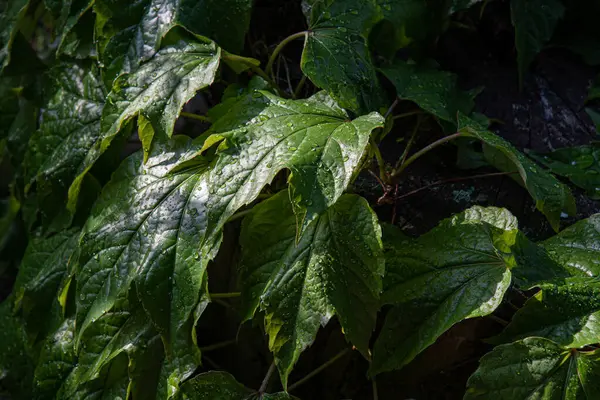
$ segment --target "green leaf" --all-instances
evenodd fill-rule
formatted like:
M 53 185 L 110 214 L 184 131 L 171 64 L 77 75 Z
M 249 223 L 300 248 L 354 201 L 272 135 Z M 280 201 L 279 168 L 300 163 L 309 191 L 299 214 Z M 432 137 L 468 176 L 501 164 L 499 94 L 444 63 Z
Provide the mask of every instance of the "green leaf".
M 102 116 L 101 126 L 102 136 L 101 149 L 106 149 L 112 140 L 121 130 L 127 122 L 138 115 L 142 115 L 151 125 L 156 137 L 163 140 L 172 135 L 175 122 L 184 104 L 195 95 L 197 91 L 207 87 L 212 84 L 219 66 L 220 50 L 212 41 L 196 36 L 188 42 L 174 32 L 168 39 L 172 39 L 173 43 L 163 48 L 150 60 L 139 67 L 135 72 L 119 76 L 114 83 L 112 90 L 108 97 Z
M 21 98 L 19 100 L 20 108 L 11 125 L 7 135 L 7 149 L 9 153 L 12 166 L 19 171 L 28 148 L 28 144 L 31 137 L 37 129 L 38 112 L 38 108 L 31 102 Z
M 288 376 L 303 350 L 312 344 L 320 326 L 326 324 L 332 315 L 337 314 L 346 336 L 366 357 L 369 353 L 369 339 L 375 324 L 378 309 L 384 266 L 379 227 L 377 218 L 364 199 L 355 195 L 344 195 L 332 206 L 308 226 L 304 233 L 296 243 L 296 221 L 288 194 L 282 191 L 254 208 L 252 213 L 244 221 L 240 240 L 242 247 L 242 283 L 243 314 L 246 320 L 251 319 L 258 307 L 265 312 L 265 329 L 270 338 L 269 346 L 275 355 L 275 362 L 279 369 L 283 386 L 286 387 Z
M 596 128 L 596 132 L 600 135 L 600 113 L 590 108 L 586 108 L 585 110 L 587 114 L 588 114 Z
M 55 330 L 62 321 L 62 308 L 59 302 L 59 296 L 60 290 L 72 268 L 72 259 L 76 250 L 80 233 L 79 229 L 72 229 L 60 232 L 48 238 L 40 237 L 31 239 L 19 268 L 19 273 L 13 289 L 18 307 L 21 308 L 29 337 L 32 342 L 44 337 L 50 332 Z
M 511 10 L 512 22 L 515 28 L 515 41 L 518 54 L 518 64 L 520 85 L 522 86 L 525 73 L 537 54 L 541 51 L 544 46 L 550 39 L 559 20 L 563 17 L 565 9 L 560 0 L 511 0 Z
M 569 269 L 573 275 L 596 277 L 600 276 L 600 214 L 595 214 L 589 218 L 578 222 L 562 231 L 557 235 L 541 243 L 551 257 L 561 265 Z
M 28 0 L 11 0 L 2 2 L 0 12 L 0 74 L 9 63 L 11 56 L 11 48 L 19 29 L 19 25 L 27 11 L 30 1 Z
M 596 199 L 600 199 L 600 144 L 591 144 L 591 145 L 563 148 L 547 153 L 538 153 L 530 152 L 529 155 L 535 160 L 549 168 L 552 173 L 568 178 L 575 185 L 585 190 L 587 195 L 591 198 Z
M 207 0 L 203 1 L 187 0 L 180 0 L 180 5 L 178 13 L 178 22 L 195 33 L 209 37 L 216 41 L 220 46 L 231 52 L 238 53 L 243 50 L 245 36 L 250 24 L 250 20 L 252 9 L 252 0 Z
M 488 400 L 521 400 L 532 399 L 555 400 L 595 399 L 600 391 L 598 380 L 600 376 L 600 358 L 598 351 L 587 352 L 565 349 L 547 339 L 539 338 L 528 338 L 521 341 L 497 347 L 482 358 L 479 368 L 469 379 L 465 400 L 483 399 Z
M 498 307 L 511 281 L 510 269 L 516 265 L 511 250 L 517 235 L 516 220 L 508 211 L 496 208 L 482 208 L 477 206 L 442 222 L 434 229 L 417 239 L 401 238 L 384 231 L 384 245 L 386 253 L 386 277 L 384 284 L 383 303 L 395 305 L 387 315 L 384 325 L 374 347 L 373 361 L 370 373 L 373 375 L 405 366 L 453 325 L 464 319 L 488 315 Z
M 382 73 L 394 84 L 399 98 L 412 101 L 425 111 L 444 121 L 449 122 L 455 126 L 457 116 L 459 111 L 466 115 L 470 114 L 474 106 L 474 93 L 466 92 L 459 89 L 456 75 L 426 66 L 421 66 L 397 60 L 392 66 L 381 69 Z
M 458 123 L 460 131 L 464 136 L 476 138 L 482 141 L 484 146 L 484 154 L 488 162 L 500 170 L 506 172 L 519 172 L 510 176 L 524 186 L 536 203 L 536 208 L 544 214 L 556 232 L 560 229 L 560 215 L 564 211 L 571 215 L 575 215 L 576 209 L 575 201 L 568 187 L 559 181 L 553 176 L 539 167 L 504 139 L 489 131 L 483 126 L 459 113 Z
M 0 339 L 0 386 L 6 390 L 16 399 L 27 399 L 31 398 L 31 385 L 34 366 L 32 356 L 32 350 L 28 345 L 25 331 L 23 323 L 21 319 L 13 315 L 12 307 L 13 303 L 12 297 L 10 297 L 0 304 Z
M 296 398 L 284 392 L 272 394 L 261 394 L 244 386 L 236 381 L 234 377 L 227 372 L 215 371 L 211 371 L 197 375 L 188 381 L 182 386 L 180 394 L 175 399 L 204 400 L 292 400 Z
M 525 306 L 516 313 L 511 322 L 502 333 L 494 338 L 492 342 L 498 344 L 534 336 L 547 338 L 564 347 L 571 348 L 578 348 L 591 344 L 598 343 L 600 336 L 600 282 L 588 279 L 579 278 L 568 281 L 561 285 L 548 285 L 542 286 L 542 290 L 526 302 Z
M 193 0 L 143 0 L 125 3 L 115 0 L 97 0 L 95 7 L 98 17 L 96 26 L 100 57 L 105 65 L 105 81 L 110 84 L 120 74 L 134 72 L 143 63 L 153 57 L 163 44 L 163 38 L 174 25 L 182 25 L 191 32 L 212 38 L 221 46 L 230 51 L 235 52 L 241 51 L 249 24 L 252 6 L 252 0 L 209 0 L 200 2 Z
M 312 27 L 307 35 L 301 62 L 302 70 L 316 86 L 327 90 L 340 105 L 360 115 L 372 111 L 377 111 L 386 106 L 383 91 L 379 83 L 375 68 L 372 63 L 364 38 L 357 33 L 345 28 L 317 27 Z
M 57 56 L 64 54 L 83 58 L 90 54 L 93 49 L 92 36 L 94 31 L 93 26 L 95 19 L 93 15 L 90 11 L 95 0 L 69 0 L 63 2 L 60 19 L 58 21 L 60 25 L 59 42 L 57 50 Z M 78 52 L 77 48 L 82 45 L 81 41 L 84 37 L 86 44 L 82 47 L 87 47 L 87 51 Z
M 69 192 L 68 210 L 75 211 L 83 177 L 101 155 L 100 119 L 106 94 L 97 70 L 93 65 L 85 67 L 77 64 L 61 64 L 54 69 L 51 76 L 54 89 L 42 113 L 42 122 L 39 129 L 30 140 L 24 163 L 25 182 L 29 185 L 36 181 L 36 188 L 41 204 L 47 196 Z
M 77 359 L 74 344 L 75 321 L 74 318 L 68 318 L 60 325 L 57 330 L 48 336 L 42 348 L 40 356 L 35 369 L 33 382 L 36 398 L 53 398 L 75 366 Z
M 22 91 L 21 80 L 17 77 L 2 77 L 0 80 L 0 139 L 5 138 L 8 134 L 13 123 L 20 111 L 19 102 L 19 98 Z
M 124 353 L 117 357 L 107 366 L 103 369 L 99 378 L 93 381 L 87 382 L 79 387 L 76 392 L 67 396 L 61 395 L 57 396 L 59 400 L 65 400 L 69 399 L 80 400 L 103 400 L 126 399 L 130 382 L 127 374 L 128 360 Z

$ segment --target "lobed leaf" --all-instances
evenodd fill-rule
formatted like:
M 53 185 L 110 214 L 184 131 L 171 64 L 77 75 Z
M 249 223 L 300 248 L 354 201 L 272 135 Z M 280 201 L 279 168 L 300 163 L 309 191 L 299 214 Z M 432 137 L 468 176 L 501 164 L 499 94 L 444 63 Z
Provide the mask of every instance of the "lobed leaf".
M 241 234 L 242 254 L 241 271 L 244 284 L 242 292 L 244 318 L 250 321 L 259 307 L 265 314 L 265 329 L 285 388 L 288 376 L 300 355 L 314 340 L 320 325 L 326 324 L 333 314 L 337 314 L 345 334 L 358 350 L 368 357 L 370 336 L 375 325 L 384 269 L 380 230 L 377 219 L 365 200 L 355 195 L 344 195 L 332 206 L 311 222 L 302 236 L 296 242 L 296 219 L 287 193 L 282 191 L 255 207 L 250 215 L 244 221 Z
M 492 400 L 559 399 L 594 399 L 600 391 L 598 378 L 600 374 L 600 359 L 597 352 L 583 352 L 566 349 L 546 339 L 533 337 L 505 345 L 499 346 L 482 358 L 478 370 L 469 378 L 465 400 L 480 399 Z
M 473 207 L 465 212 L 443 221 L 437 227 L 417 239 L 403 238 L 392 232 L 384 234 L 387 271 L 382 298 L 383 303 L 394 305 L 388 314 L 381 332 L 374 346 L 373 360 L 370 372 L 373 375 L 402 367 L 407 364 L 452 326 L 464 319 L 488 315 L 498 307 L 511 281 L 511 270 L 515 265 L 512 249 L 518 232 L 515 219 L 506 209 Z

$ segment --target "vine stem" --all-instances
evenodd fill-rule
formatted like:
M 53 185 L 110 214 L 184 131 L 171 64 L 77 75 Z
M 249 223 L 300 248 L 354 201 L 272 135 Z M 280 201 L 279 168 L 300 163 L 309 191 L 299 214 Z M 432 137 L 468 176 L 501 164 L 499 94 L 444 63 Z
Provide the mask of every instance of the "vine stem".
M 410 116 L 414 115 L 418 115 L 423 114 L 423 111 L 421 110 L 414 110 L 412 111 L 411 111 L 403 113 L 393 116 L 394 121 L 395 120 L 404 118 Z
M 384 118 L 387 118 L 392 113 L 394 109 L 397 105 L 398 104 L 400 99 L 397 96 L 396 98 L 392 104 L 390 106 L 384 115 Z
M 340 352 L 323 364 L 293 384 L 288 387 L 288 392 L 292 391 L 312 378 L 334 363 L 339 359 L 351 350 L 347 348 Z
M 252 208 L 245 210 L 239 212 L 235 214 L 227 220 L 227 222 L 231 222 L 239 219 L 244 218 L 244 217 L 252 212 Z
M 414 127 L 410 138 L 405 148 L 401 157 L 395 167 L 395 170 L 404 164 L 410 150 L 411 149 L 421 124 L 422 118 L 421 114 L 418 114 L 417 122 Z
M 200 347 L 200 351 L 202 352 L 206 352 L 215 350 L 226 347 L 230 345 L 235 344 L 237 341 L 235 339 L 231 339 L 226 341 L 220 342 L 210 345 L 202 347 Z
M 181 111 L 180 116 L 187 118 L 193 119 L 204 122 L 208 123 L 212 123 L 211 122 L 209 118 L 205 116 L 187 112 L 182 112 Z
M 210 293 L 209 296 L 213 299 L 233 298 L 239 297 L 241 296 L 241 292 L 229 292 L 225 293 Z
M 220 56 L 224 59 L 232 61 L 244 63 L 244 64 L 248 65 L 248 68 L 261 77 L 271 85 L 277 92 L 280 96 L 285 97 L 285 92 L 281 90 L 275 81 L 268 76 L 261 68 L 253 64 L 249 64 L 247 59 L 243 57 L 232 54 L 227 53 Z
M 307 37 L 309 31 L 303 31 L 291 35 L 282 40 L 274 50 L 269 59 L 266 67 L 265 72 L 268 76 L 271 76 L 274 62 L 279 54 L 286 45 L 290 42 L 301 37 Z
M 428 152 L 437 147 L 457 138 L 462 136 L 462 133 L 459 132 L 454 134 L 444 137 L 430 144 L 417 152 L 407 159 L 399 168 L 392 171 L 391 176 L 394 177 L 398 175 L 404 171 L 407 167 L 419 158 Z
M 258 392 L 262 395 L 266 392 L 268 385 L 269 382 L 275 370 L 275 362 L 272 362 L 262 382 Z
M 378 391 L 375 377 L 373 377 L 371 378 L 372 384 L 373 396 L 373 400 L 378 400 Z
M 303 75 L 296 88 L 293 93 L 293 98 L 295 99 L 299 97 L 301 91 L 306 83 L 307 77 L 306 75 Z
M 443 184 L 457 182 L 475 179 L 482 178 L 500 176 L 504 176 L 519 173 L 516 171 L 511 172 L 502 172 L 482 174 L 472 176 L 456 178 L 452 178 L 450 179 L 437 181 L 402 195 L 395 198 L 395 200 L 399 200 L 413 195 L 430 188 L 436 186 L 442 185 Z
M 378 145 L 373 138 L 372 136 L 370 139 L 370 143 L 376 158 L 378 164 L 380 176 L 380 180 L 383 182 L 387 181 L 386 177 L 385 168 L 385 162 L 383 158 L 379 148 Z

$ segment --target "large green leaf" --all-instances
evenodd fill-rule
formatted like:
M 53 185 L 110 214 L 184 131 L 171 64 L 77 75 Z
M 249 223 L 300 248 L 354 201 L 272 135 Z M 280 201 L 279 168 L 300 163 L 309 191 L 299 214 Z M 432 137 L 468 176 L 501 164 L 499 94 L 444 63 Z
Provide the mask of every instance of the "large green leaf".
M 551 340 L 564 347 L 577 348 L 600 342 L 600 282 L 588 279 L 571 280 L 560 286 L 556 285 L 548 285 L 542 286 L 542 290 L 526 302 L 525 306 L 518 311 L 511 322 L 503 332 L 494 339 L 494 343 L 503 343 L 528 337 L 543 337 Z
M 575 215 L 576 209 L 575 201 L 568 187 L 559 181 L 555 177 L 543 170 L 504 139 L 489 131 L 483 126 L 459 113 L 458 123 L 459 127 L 459 132 L 466 136 L 481 140 L 484 145 L 484 154 L 488 162 L 500 170 L 506 172 L 519 172 L 510 176 L 524 186 L 535 201 L 537 209 L 544 214 L 556 232 L 560 229 L 560 215 L 564 211 L 571 215 Z
M 380 237 L 381 233 L 376 216 L 363 198 L 355 195 L 344 195 L 332 206 L 310 224 L 296 243 L 296 219 L 287 193 L 283 191 L 253 208 L 253 213 L 244 220 L 241 236 L 242 252 L 242 283 L 243 314 L 246 320 L 251 319 L 258 308 L 265 312 L 265 329 L 270 338 L 269 347 L 274 353 L 284 387 L 287 383 L 287 378 L 302 351 L 312 344 L 320 326 L 325 324 L 333 314 L 337 314 L 346 336 L 366 356 L 369 352 L 369 339 L 375 324 L 379 303 L 384 263 Z
M 488 315 L 498 307 L 511 281 L 511 269 L 514 265 L 511 249 L 517 236 L 516 219 L 504 209 L 475 207 L 440 223 L 437 227 L 417 239 L 402 238 L 392 233 L 384 232 L 384 243 L 386 254 L 386 277 L 384 284 L 383 303 L 395 305 L 388 314 L 381 332 L 375 344 L 371 374 L 397 369 L 407 364 L 454 324 L 464 319 Z
M 397 60 L 393 65 L 381 69 L 384 75 L 394 84 L 399 98 L 412 101 L 425 110 L 441 120 L 455 124 L 457 116 L 459 111 L 466 115 L 470 114 L 474 106 L 474 95 L 459 89 L 456 75 L 426 66 L 421 66 Z
M 19 26 L 29 6 L 30 0 L 3 0 L 0 4 L 0 74 L 10 61 L 12 44 L 19 30 Z
M 600 145 L 596 144 L 559 149 L 552 152 L 543 154 L 529 153 L 534 159 L 549 168 L 551 172 L 567 178 L 577 186 L 584 189 L 589 197 L 595 199 L 600 199 Z
M 88 36 L 91 40 L 94 29 L 93 30 L 94 19 L 90 18 L 83 18 L 87 15 L 92 15 L 90 12 L 95 0 L 66 0 L 60 2 L 61 4 L 57 22 L 59 34 L 59 42 L 57 50 L 57 55 L 65 54 L 80 57 L 87 54 L 79 54 L 75 51 L 80 43 L 75 43 L 81 40 L 83 32 L 89 32 Z M 93 47 L 90 39 L 88 47 L 88 53 Z
M 105 65 L 105 79 L 109 84 L 120 74 L 133 72 L 144 62 L 150 59 L 161 47 L 163 38 L 174 25 L 180 24 L 190 31 L 216 40 L 219 45 L 232 52 L 238 52 L 243 48 L 244 38 L 249 25 L 252 4 L 252 0 L 207 0 L 203 1 L 187 0 L 142 0 L 124 3 L 118 0 L 96 0 L 95 10 L 98 15 L 97 30 L 100 57 Z
M 62 307 L 59 302 L 60 289 L 70 269 L 79 239 L 79 229 L 72 229 L 60 232 L 48 238 L 40 237 L 31 239 L 19 268 L 19 273 L 13 289 L 17 304 L 21 308 L 30 340 L 34 341 L 45 336 L 49 332 L 55 330 L 62 321 Z
M 291 400 L 295 398 L 284 392 L 269 394 L 259 393 L 244 386 L 236 381 L 234 377 L 227 372 L 215 371 L 211 371 L 205 373 L 199 374 L 182 385 L 181 393 L 175 398 L 181 400 L 185 399 L 194 400 Z
M 41 203 L 46 196 L 69 192 L 68 208 L 74 213 L 84 174 L 93 166 L 102 153 L 101 146 L 100 123 L 106 93 L 95 66 L 82 66 L 72 63 L 59 65 L 51 74 L 53 91 L 42 113 L 42 122 L 39 129 L 30 140 L 24 163 L 25 182 L 30 185 L 34 182 Z
M 372 1 L 349 1 L 327 0 L 314 2 L 311 9 L 309 19 L 309 30 L 307 34 L 301 64 L 302 70 L 316 86 L 326 90 L 344 107 L 358 114 L 375 111 L 387 106 L 386 101 L 367 47 L 366 38 L 373 24 L 380 19 L 379 7 Z
M 549 340 L 540 338 L 528 338 L 521 341 L 497 347 L 481 359 L 480 367 L 469 379 L 465 400 L 481 399 L 490 400 L 528 400 L 532 399 L 549 400 L 588 400 L 596 399 L 600 390 L 600 356 L 597 351 L 587 352 L 565 349 Z
M 213 41 L 197 36 L 185 40 L 172 30 L 172 35 L 165 39 L 167 45 L 150 60 L 142 65 L 133 73 L 121 75 L 114 83 L 112 90 L 108 97 L 102 116 L 101 126 L 102 136 L 101 149 L 105 149 L 128 121 L 141 114 L 151 125 L 155 135 L 164 140 L 172 135 L 175 122 L 184 104 L 195 95 L 197 91 L 207 87 L 213 82 L 219 65 L 221 51 Z
M 562 18 L 565 8 L 560 0 L 511 0 L 511 8 L 512 22 L 515 28 L 515 41 L 518 54 L 518 60 L 519 78 L 522 86 L 524 75 L 536 55 L 541 51 L 543 47 L 551 38 L 558 21 Z
M 592 277 L 596 277 L 600 276 L 600 214 L 595 214 L 589 218 L 578 222 L 562 231 L 557 235 L 541 243 L 551 257 L 560 264 L 570 269 L 573 275 L 580 275 Z

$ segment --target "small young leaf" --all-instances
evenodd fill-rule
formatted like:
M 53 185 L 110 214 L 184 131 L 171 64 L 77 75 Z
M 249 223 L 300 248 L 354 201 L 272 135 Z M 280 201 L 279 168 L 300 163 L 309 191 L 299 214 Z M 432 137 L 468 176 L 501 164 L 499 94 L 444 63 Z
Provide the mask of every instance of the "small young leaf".
M 561 285 L 542 285 L 542 290 L 526 302 L 525 306 L 518 311 L 511 322 L 502 333 L 494 338 L 492 342 L 498 344 L 534 336 L 547 338 L 564 347 L 577 348 L 598 342 L 600 337 L 600 282 L 589 279 L 575 278 L 568 281 Z
M 540 338 L 528 338 L 509 344 L 499 346 L 482 358 L 479 368 L 469 379 L 465 400 L 517 400 L 540 399 L 595 399 L 600 389 L 598 382 L 600 375 L 600 356 L 597 351 L 591 352 L 582 352 L 566 349 L 546 339 Z
M 515 39 L 518 56 L 519 81 L 522 86 L 525 73 L 537 54 L 541 51 L 543 47 L 550 39 L 558 22 L 563 16 L 565 9 L 560 0 L 511 0 L 511 8 L 512 22 L 515 28 Z
M 551 172 L 567 178 L 577 186 L 585 190 L 587 195 L 591 198 L 596 199 L 600 199 L 600 145 L 595 144 L 590 145 L 566 148 L 562 148 L 549 153 L 529 153 L 533 159 L 549 168 Z
M 459 113 L 458 122 L 459 130 L 464 136 L 476 138 L 482 141 L 484 145 L 484 154 L 488 162 L 500 170 L 506 172 L 518 172 L 518 175 L 510 175 L 526 188 L 536 203 L 536 207 L 544 214 L 556 232 L 560 229 L 560 215 L 564 211 L 571 215 L 575 215 L 576 209 L 575 201 L 568 187 L 559 181 L 555 177 L 543 170 L 512 146 L 509 142 L 489 131 L 483 126 Z
M 391 66 L 380 69 L 384 75 L 394 84 L 399 98 L 412 101 L 424 110 L 432 114 L 437 118 L 455 125 L 458 111 L 466 115 L 470 114 L 474 106 L 474 94 L 460 90 L 457 84 L 457 76 L 451 73 L 434 69 L 430 67 L 407 63 L 403 61 L 397 61 Z
M 569 269 L 573 275 L 578 276 L 596 277 L 600 276 L 600 214 L 596 214 L 565 229 L 558 234 L 547 240 L 541 243 L 551 257 L 561 265 Z
M 266 394 L 258 393 L 248 388 L 237 382 L 235 378 L 227 372 L 217 371 L 210 371 L 198 375 L 186 382 L 182 387 L 180 393 L 174 398 L 177 400 L 189 399 L 190 400 L 292 400 L 296 398 L 284 392 L 272 394 Z
M 254 208 L 252 214 L 244 220 L 241 236 L 242 251 L 243 313 L 246 320 L 251 319 L 259 306 L 265 313 L 265 329 L 270 338 L 269 347 L 274 352 L 283 385 L 287 386 L 287 378 L 302 351 L 312 344 L 320 325 L 324 325 L 333 314 L 337 314 L 347 338 L 367 357 L 369 338 L 374 327 L 379 304 L 378 300 L 381 289 L 384 266 L 379 227 L 377 218 L 364 199 L 355 195 L 344 195 L 332 206 L 308 226 L 305 232 L 296 244 L 296 221 L 288 194 L 282 191 Z
M 488 315 L 498 307 L 511 281 L 510 269 L 516 265 L 511 253 L 517 233 L 515 218 L 504 209 L 473 207 L 465 212 L 443 221 L 434 229 L 417 239 L 398 239 L 397 235 L 389 241 L 388 231 L 384 237 L 387 275 L 384 284 L 383 302 L 394 306 L 387 315 L 382 331 L 375 343 L 371 375 L 403 367 L 412 360 L 454 324 L 464 319 Z

